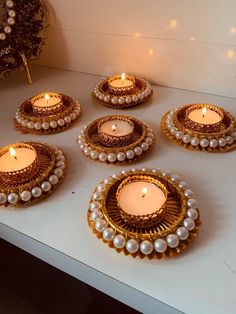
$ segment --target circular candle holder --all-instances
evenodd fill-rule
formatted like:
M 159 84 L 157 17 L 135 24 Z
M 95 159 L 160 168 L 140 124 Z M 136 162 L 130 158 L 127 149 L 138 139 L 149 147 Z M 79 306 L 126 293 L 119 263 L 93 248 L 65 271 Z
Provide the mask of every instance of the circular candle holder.
M 161 127 L 162 131 L 167 137 L 171 141 L 187 149 L 210 152 L 225 152 L 230 151 L 236 148 L 236 122 L 234 118 L 230 113 L 219 107 L 207 104 L 194 104 L 192 105 L 187 105 L 173 109 L 164 115 L 161 122 Z M 219 122 L 210 124 L 204 124 L 193 121 L 189 117 L 190 113 L 197 109 L 203 109 L 205 106 L 206 111 L 211 110 L 217 113 L 221 118 Z
M 125 135 L 119 136 L 107 133 L 102 130 L 102 127 L 106 121 L 113 121 L 115 116 L 111 115 L 113 116 L 107 116 L 101 119 L 98 123 L 98 135 L 101 142 L 104 146 L 111 147 L 117 147 L 127 145 L 131 143 L 132 143 L 134 134 L 134 125 L 131 119 L 122 115 L 116 115 L 116 119 L 115 120 L 118 120 L 123 121 L 127 123 L 131 126 L 131 132 Z
M 73 124 L 77 120 L 81 113 L 81 107 L 77 100 L 65 95 L 57 93 L 44 93 L 33 97 L 26 100 L 20 107 L 16 113 L 14 118 L 14 122 L 16 129 L 23 133 L 46 134 L 56 133 L 63 131 Z M 44 106 L 40 105 L 37 105 L 37 102 L 46 97 L 44 96 L 51 97 L 56 101 L 51 105 Z
M 162 191 L 166 198 L 167 200 L 168 192 L 165 186 L 165 185 L 155 178 L 151 176 L 143 175 L 131 175 L 133 176 L 129 176 L 120 183 L 116 192 L 117 205 L 118 205 L 122 219 L 131 226 L 135 227 L 136 228 L 145 228 L 154 226 L 162 220 L 164 216 L 166 207 L 166 200 L 165 202 L 162 206 L 162 207 L 157 210 L 156 210 L 149 214 L 141 215 L 132 215 L 123 210 L 119 203 L 120 194 L 123 188 L 129 184 L 133 182 L 147 182 L 155 185 Z
M 193 197 L 193 193 L 189 188 L 186 182 L 182 181 L 178 175 L 173 175 L 166 171 L 163 172 L 157 169 L 145 169 L 139 170 L 133 169 L 129 171 L 123 170 L 118 174 L 115 174 L 101 181 L 96 188 L 91 198 L 88 213 L 88 222 L 90 227 L 96 236 L 118 252 L 122 252 L 126 255 L 130 254 L 134 257 L 138 256 L 142 258 L 146 256 L 150 259 L 155 258 L 160 259 L 166 257 L 170 257 L 181 254 L 198 234 L 199 230 L 200 220 L 199 211 L 197 202 Z M 159 182 L 159 187 L 163 187 L 167 197 L 161 217 L 155 221 L 149 222 L 149 216 L 140 223 L 138 219 L 136 225 L 123 214 L 118 204 L 117 195 L 120 186 L 128 180 L 144 179 L 153 182 Z M 154 218 L 150 217 L 151 221 Z
M 115 77 L 108 78 L 98 83 L 94 88 L 92 95 L 104 105 L 111 108 L 118 109 L 122 109 L 136 106 L 137 105 L 150 99 L 153 93 L 152 88 L 149 82 L 141 78 L 127 76 L 128 80 L 132 81 L 132 86 L 122 87 L 117 87 L 115 88 L 111 86 L 111 82 L 121 77 L 119 76 L 113 76 Z
M 49 145 L 36 142 L 26 142 L 10 145 L 14 148 L 25 148 L 32 149 L 36 154 L 36 158 L 29 166 L 18 171 L 12 171 L 6 172 L 0 171 L 0 205 L 7 207 L 23 207 L 28 206 L 42 200 L 42 199 L 47 197 L 57 188 L 64 178 L 68 163 L 65 155 L 61 150 L 54 146 Z M 10 147 L 5 147 L 0 150 L 0 156 L 8 152 Z
M 101 141 L 101 137 L 99 134 L 99 129 L 98 127 L 101 121 L 108 117 L 103 117 L 99 118 L 92 122 L 82 130 L 79 136 L 77 141 L 81 150 L 85 156 L 90 158 L 90 159 L 111 164 L 118 164 L 130 162 L 137 160 L 145 155 L 150 149 L 155 141 L 155 137 L 151 128 L 143 122 L 133 117 L 129 116 L 116 115 L 112 115 L 107 118 L 115 120 L 124 118 L 132 123 L 134 127 L 132 135 L 132 142 L 128 142 L 118 143 L 113 143 L 113 146 L 108 146 L 106 141 L 104 146 L 104 137 Z

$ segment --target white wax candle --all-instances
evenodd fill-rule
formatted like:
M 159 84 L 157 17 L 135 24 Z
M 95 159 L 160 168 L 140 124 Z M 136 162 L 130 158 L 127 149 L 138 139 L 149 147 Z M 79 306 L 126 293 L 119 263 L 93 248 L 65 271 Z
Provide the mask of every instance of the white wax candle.
M 22 148 L 18 147 L 20 148 L 14 148 L 15 152 L 15 156 L 11 156 L 9 151 L 0 157 L 0 171 L 3 172 L 8 172 L 17 171 L 25 168 L 32 164 L 33 162 L 36 158 L 36 152 L 29 148 Z
M 50 107 L 60 102 L 61 99 L 59 97 L 48 95 L 50 94 L 46 94 L 41 98 L 37 99 L 33 104 L 34 107 L 42 108 L 46 107 Z
M 143 181 L 136 181 L 130 183 L 123 187 L 120 192 L 118 201 L 119 205 L 122 209 L 122 210 L 131 215 L 145 215 L 153 213 L 160 209 L 164 204 L 166 200 L 166 196 L 163 192 L 157 185 Z
M 109 83 L 110 85 L 111 86 L 115 88 L 125 87 L 129 87 L 133 85 L 133 82 L 131 80 L 127 79 L 126 78 L 125 73 L 122 73 L 121 78 L 118 78 L 113 80 Z
M 208 109 L 205 107 L 201 109 L 196 109 L 192 111 L 189 113 L 188 118 L 195 122 L 203 124 L 214 124 L 220 122 L 222 119 L 222 117 L 216 112 L 210 109 Z
M 114 120 L 110 120 L 105 122 L 101 125 L 101 132 L 104 133 L 115 136 L 122 136 L 127 135 L 133 132 L 133 128 L 131 124 L 130 125 L 127 121 L 115 119 Z

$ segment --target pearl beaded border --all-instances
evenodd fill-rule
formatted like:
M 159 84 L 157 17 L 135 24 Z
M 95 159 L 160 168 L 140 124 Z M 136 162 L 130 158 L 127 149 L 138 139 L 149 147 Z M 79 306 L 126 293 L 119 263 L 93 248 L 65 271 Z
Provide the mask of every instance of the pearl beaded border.
M 182 181 L 178 175 L 172 174 L 168 171 L 162 171 L 159 169 L 149 169 L 143 168 L 142 170 L 132 169 L 128 171 L 124 170 L 105 179 L 98 184 L 91 198 L 88 213 L 88 222 L 94 233 L 111 247 L 115 248 L 118 252 L 123 251 L 126 255 L 129 254 L 136 256 L 154 258 L 152 257 L 161 258 L 167 256 L 172 256 L 181 253 L 186 247 L 189 242 L 197 235 L 200 222 L 198 203 L 193 197 L 193 193 L 186 182 Z M 186 201 L 187 206 L 185 215 L 183 217 L 179 225 L 176 226 L 176 230 L 170 232 L 163 237 L 153 234 L 148 239 L 147 237 L 143 238 L 140 234 L 135 235 L 128 231 L 121 233 L 119 228 L 110 222 L 103 210 L 106 202 L 105 200 L 107 191 L 114 183 L 130 174 L 144 174 L 148 175 L 149 174 L 160 174 L 168 179 L 181 190 L 181 193 Z
M 152 95 L 153 91 L 150 83 L 147 81 L 141 78 L 135 77 L 135 80 L 139 80 L 145 86 L 144 90 L 139 90 L 137 93 L 129 95 L 123 95 L 121 96 L 109 94 L 108 92 L 105 93 L 102 88 L 104 84 L 109 80 L 107 79 L 102 81 L 96 84 L 94 88 L 92 93 L 95 97 L 95 98 L 104 103 L 106 106 L 118 109 L 120 109 L 134 106 L 142 102 L 145 102 Z
M 144 139 L 138 144 L 136 140 L 132 148 L 132 144 L 119 148 L 115 147 L 114 148 L 110 147 L 97 146 L 91 143 L 89 139 L 85 136 L 85 132 L 89 126 L 85 126 L 81 131 L 78 137 L 77 142 L 79 145 L 80 149 L 86 157 L 89 157 L 90 159 L 97 160 L 101 162 L 105 162 L 109 164 L 130 162 L 139 158 L 146 154 L 154 143 L 155 141 L 155 136 L 151 128 L 147 125 L 140 121 L 136 119 L 136 121 L 140 123 L 146 130 L 146 135 Z
M 235 128 L 230 134 L 224 134 L 223 131 L 219 138 L 215 137 L 214 138 L 214 134 L 210 134 L 198 133 L 200 135 L 196 136 L 197 135 L 191 136 L 186 129 L 186 133 L 178 129 L 174 123 L 173 118 L 176 112 L 184 106 L 176 108 L 169 111 L 162 119 L 161 126 L 162 130 L 170 139 L 174 139 L 178 144 L 187 148 L 191 148 L 197 150 L 204 150 L 210 152 L 217 152 L 228 151 L 236 147 L 236 123 Z M 205 137 L 210 135 L 210 138 Z
M 6 0 L 5 2 L 8 9 L 7 13 L 8 15 L 8 19 L 7 17 L 6 23 L 7 25 L 3 28 L 3 32 L 0 32 L 0 40 L 6 40 L 8 34 L 9 35 L 12 31 L 12 27 L 15 23 L 16 11 L 12 9 L 14 6 L 14 2 L 11 0 Z
M 37 121 L 32 121 L 29 116 L 28 119 L 21 115 L 20 108 L 18 108 L 14 118 L 16 128 L 23 131 L 45 134 L 55 132 L 59 132 L 67 128 L 76 120 L 77 120 L 81 113 L 81 106 L 77 100 L 72 98 L 71 97 L 71 101 L 73 101 L 74 105 L 74 109 L 69 114 L 63 115 L 63 110 L 60 114 L 61 118 L 57 119 L 56 120 L 54 116 L 42 117 L 44 118 L 37 117 Z
M 46 177 L 41 178 L 43 179 L 37 180 L 37 184 L 29 188 L 24 189 L 20 186 L 6 192 L 0 190 L 0 206 L 4 206 L 6 207 L 10 206 L 15 207 L 22 207 L 27 206 L 51 194 L 56 187 L 60 184 L 65 175 L 65 172 L 67 168 L 67 159 L 65 155 L 58 147 L 54 146 L 49 146 L 55 153 L 56 157 L 56 161 L 51 173 Z

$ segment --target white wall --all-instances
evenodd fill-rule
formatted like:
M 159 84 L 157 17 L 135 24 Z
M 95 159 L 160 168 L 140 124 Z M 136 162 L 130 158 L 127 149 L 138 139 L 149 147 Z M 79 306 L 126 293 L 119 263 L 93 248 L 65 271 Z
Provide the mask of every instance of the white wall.
M 137 74 L 147 78 L 153 83 L 204 92 L 236 97 L 236 0 L 230 0 L 94 0 L 48 0 L 50 11 L 50 24 L 46 46 L 38 63 L 42 65 L 102 75 L 109 75 L 122 72 Z

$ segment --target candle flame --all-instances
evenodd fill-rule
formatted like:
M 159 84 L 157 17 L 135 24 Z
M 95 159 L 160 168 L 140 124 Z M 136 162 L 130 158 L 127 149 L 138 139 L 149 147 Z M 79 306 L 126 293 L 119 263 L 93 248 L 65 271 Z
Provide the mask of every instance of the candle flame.
M 147 195 L 148 191 L 147 187 L 143 187 L 142 192 L 142 198 L 143 198 Z
M 112 126 L 112 131 L 116 131 L 116 125 L 114 123 Z
M 11 157 L 15 158 L 16 159 L 17 159 L 16 155 L 16 151 L 11 145 L 9 151 Z
M 123 80 L 127 79 L 126 78 L 126 77 L 125 73 L 122 73 L 121 78 Z
M 50 97 L 47 93 L 44 97 L 47 103 L 49 101 Z
M 203 117 L 205 117 L 205 116 L 207 112 L 207 108 L 205 107 L 203 107 L 202 112 Z

